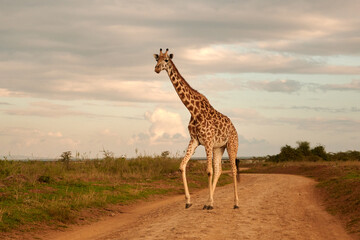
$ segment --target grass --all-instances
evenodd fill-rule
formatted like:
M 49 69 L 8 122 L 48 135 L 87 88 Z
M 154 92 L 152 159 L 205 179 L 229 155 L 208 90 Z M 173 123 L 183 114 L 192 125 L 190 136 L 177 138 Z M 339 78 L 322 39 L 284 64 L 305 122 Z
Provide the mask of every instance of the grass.
M 328 212 L 340 218 L 349 232 L 355 235 L 360 239 L 360 161 L 350 161 L 346 162 L 296 162 L 274 163 L 265 162 L 247 166 L 251 168 L 244 172 L 253 173 L 271 173 L 294 174 L 301 175 L 312 178 L 318 181 L 317 187 L 318 193 L 322 196 Z
M 64 226 L 76 222 L 81 212 L 87 209 L 103 209 L 115 204 L 127 205 L 141 199 L 146 199 L 155 195 L 173 194 L 183 193 L 183 186 L 181 176 L 178 170 L 180 159 L 161 157 L 147 157 L 141 156 L 132 160 L 127 160 L 123 158 L 116 159 L 112 157 L 106 157 L 102 160 L 69 161 L 70 163 L 33 161 L 0 161 L 0 235 L 13 230 L 29 231 L 44 224 L 51 226 Z M 187 173 L 189 184 L 191 190 L 207 187 L 206 164 L 189 161 Z M 231 176 L 223 174 L 219 181 L 219 186 L 232 182 Z

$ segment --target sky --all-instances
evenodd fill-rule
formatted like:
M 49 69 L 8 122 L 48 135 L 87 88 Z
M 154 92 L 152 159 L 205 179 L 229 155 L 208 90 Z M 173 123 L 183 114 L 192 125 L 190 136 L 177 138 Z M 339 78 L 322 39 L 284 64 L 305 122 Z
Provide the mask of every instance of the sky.
M 0 157 L 58 158 L 65 150 L 84 158 L 101 157 L 104 150 L 113 152 L 117 156 L 133 157 L 140 154 L 153 155 L 169 150 L 172 156 L 182 156 L 190 139 L 187 126 L 191 116 L 178 97 L 166 73 L 155 74 L 154 69 L 156 63 L 153 54 L 167 48 L 174 54 L 173 61 L 182 75 L 193 88 L 204 94 L 218 111 L 230 117 L 239 134 L 239 156 L 264 156 L 278 153 L 282 145 L 296 146 L 296 141 L 309 141 L 312 147 L 323 144 L 328 152 L 360 150 L 360 14 L 360 1 L 310 0 L 292 1 L 282 0 L 232 1 L 178 1 L 146 0 L 142 1 L 104 0 L 68 0 L 60 1 L 38 0 L 0 0 Z M 201 145 L 196 151 L 195 157 L 206 156 Z

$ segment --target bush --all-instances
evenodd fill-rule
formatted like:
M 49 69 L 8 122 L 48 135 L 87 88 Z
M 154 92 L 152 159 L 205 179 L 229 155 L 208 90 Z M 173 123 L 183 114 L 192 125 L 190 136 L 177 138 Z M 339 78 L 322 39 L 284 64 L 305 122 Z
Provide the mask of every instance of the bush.
M 332 161 L 360 161 L 360 152 L 358 151 L 348 151 L 346 152 L 330 153 L 327 155 L 331 162 Z

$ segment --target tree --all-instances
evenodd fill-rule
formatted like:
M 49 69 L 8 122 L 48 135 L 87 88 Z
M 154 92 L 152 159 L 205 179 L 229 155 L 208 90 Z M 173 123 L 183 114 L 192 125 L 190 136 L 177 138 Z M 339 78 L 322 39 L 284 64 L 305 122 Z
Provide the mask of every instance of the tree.
M 299 141 L 297 142 L 298 146 L 296 150 L 303 156 L 305 157 L 310 156 L 311 152 L 310 151 L 310 143 L 306 141 Z
M 301 156 L 297 150 L 288 145 L 286 145 L 282 147 L 280 152 L 277 157 L 277 161 L 281 162 L 288 161 L 299 161 L 301 158 Z
M 328 160 L 328 158 L 327 154 L 325 150 L 325 147 L 321 145 L 316 146 L 315 148 L 311 149 L 311 154 L 312 154 L 321 158 L 324 160 Z

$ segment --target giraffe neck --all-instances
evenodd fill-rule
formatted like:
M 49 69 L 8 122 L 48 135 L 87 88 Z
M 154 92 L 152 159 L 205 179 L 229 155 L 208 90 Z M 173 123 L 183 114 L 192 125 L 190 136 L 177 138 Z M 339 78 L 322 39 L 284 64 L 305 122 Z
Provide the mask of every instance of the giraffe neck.
M 171 63 L 166 70 L 173 85 L 179 97 L 187 109 L 188 109 L 192 116 L 196 117 L 196 116 L 204 114 L 205 109 L 210 109 L 212 107 L 206 97 L 191 87 L 186 81 L 180 74 L 173 62 L 170 59 Z

